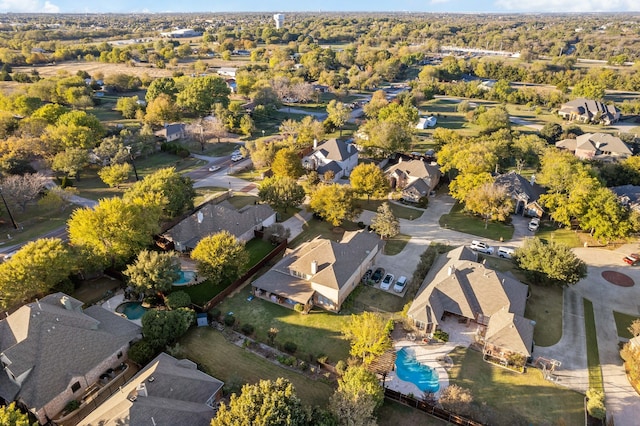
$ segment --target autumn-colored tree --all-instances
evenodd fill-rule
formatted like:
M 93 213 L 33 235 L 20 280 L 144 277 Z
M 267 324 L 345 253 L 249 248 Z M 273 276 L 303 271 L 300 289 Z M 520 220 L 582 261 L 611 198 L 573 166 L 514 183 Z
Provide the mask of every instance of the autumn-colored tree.
M 326 109 L 328 115 L 327 120 L 340 130 L 340 136 L 342 136 L 342 130 L 344 125 L 347 121 L 351 115 L 351 111 L 341 102 L 337 101 L 334 99 L 329 102 Z
M 148 294 L 155 292 L 165 293 L 171 290 L 172 284 L 179 279 L 179 272 L 181 267 L 179 259 L 175 252 L 162 252 L 143 250 L 138 254 L 134 263 L 127 266 L 123 273 L 128 277 L 130 285 L 138 292 Z
M 351 185 L 356 193 L 366 195 L 368 201 L 371 196 L 382 197 L 389 191 L 389 182 L 380 168 L 372 163 L 361 163 L 354 168 L 350 175 L 350 179 Z
M 133 170 L 132 166 L 128 163 L 123 163 L 121 164 L 114 164 L 107 166 L 103 167 L 98 173 L 99 176 L 105 184 L 112 188 L 114 187 L 119 188 L 121 184 L 126 181 Z
M 169 218 L 175 217 L 193 208 L 193 204 L 195 196 L 195 191 L 193 187 L 193 182 L 190 178 L 179 173 L 172 167 L 157 170 L 143 180 L 137 182 L 126 191 L 123 199 L 137 202 L 143 205 L 158 205 L 162 210 L 163 216 Z
M 346 185 L 335 184 L 321 185 L 311 194 L 310 208 L 321 217 L 330 223 L 334 226 L 340 226 L 343 221 L 355 219 L 358 215 L 360 211 L 359 207 L 356 205 L 352 189 Z
M 294 148 L 283 148 L 276 152 L 276 153 L 271 164 L 271 168 L 275 176 L 286 177 L 295 179 L 299 178 L 304 172 L 300 158 Z
M 375 414 L 377 409 L 381 406 L 384 401 L 384 391 L 378 379 L 375 374 L 369 371 L 362 366 L 351 366 L 346 370 L 345 374 L 338 379 L 338 388 L 332 396 L 330 400 L 330 410 L 338 420 L 338 424 L 346 426 L 372 426 L 377 424 Z
M 342 329 L 342 333 L 350 342 L 351 347 L 350 354 L 354 356 L 362 359 L 364 363 L 370 362 L 377 356 L 381 355 L 386 351 L 391 348 L 392 344 L 387 327 L 387 322 L 379 314 L 372 312 L 365 312 L 361 314 L 352 314 L 350 321 L 347 322 Z
M 249 255 L 245 247 L 244 242 L 239 240 L 227 231 L 225 230 L 206 237 L 199 242 L 191 253 L 191 257 L 197 262 L 198 270 L 205 276 L 215 283 L 225 280 L 233 280 L 237 278 L 246 270 L 249 259 Z
M 483 217 L 485 221 L 485 229 L 487 229 L 489 220 L 500 221 L 505 221 L 513 211 L 513 202 L 505 187 L 489 183 L 484 183 L 467 193 L 465 199 L 465 207 L 470 211 Z
M 376 215 L 371 219 L 371 228 L 384 239 L 387 239 L 396 236 L 400 231 L 400 226 L 399 221 L 394 215 L 389 203 L 387 201 L 378 207 Z

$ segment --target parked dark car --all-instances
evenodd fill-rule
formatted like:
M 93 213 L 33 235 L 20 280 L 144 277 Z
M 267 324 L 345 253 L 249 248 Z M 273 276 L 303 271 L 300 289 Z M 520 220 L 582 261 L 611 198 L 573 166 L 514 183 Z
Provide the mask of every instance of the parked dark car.
M 380 282 L 384 276 L 385 275 L 385 271 L 384 268 L 379 267 L 374 271 L 372 276 L 371 278 L 376 284 Z
M 370 269 L 368 269 L 365 273 L 362 278 L 362 282 L 366 283 L 369 279 L 370 280 L 373 273 L 374 272 Z

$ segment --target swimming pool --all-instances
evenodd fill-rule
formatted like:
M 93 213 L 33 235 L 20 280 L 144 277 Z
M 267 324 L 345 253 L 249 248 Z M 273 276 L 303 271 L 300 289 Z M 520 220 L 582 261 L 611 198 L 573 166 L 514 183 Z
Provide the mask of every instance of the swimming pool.
M 173 284 L 175 286 L 182 286 L 186 285 L 190 283 L 195 279 L 196 273 L 195 271 L 186 271 L 180 270 L 179 272 L 179 276 L 178 280 L 174 281 Z
M 436 370 L 417 361 L 414 355 L 410 349 L 403 348 L 397 352 L 396 364 L 396 374 L 401 380 L 411 382 L 424 392 L 437 392 L 439 388 L 439 377 Z
M 133 320 L 140 319 L 148 309 L 142 306 L 141 302 L 124 302 L 117 306 L 115 310 L 118 313 L 124 314 L 128 319 Z

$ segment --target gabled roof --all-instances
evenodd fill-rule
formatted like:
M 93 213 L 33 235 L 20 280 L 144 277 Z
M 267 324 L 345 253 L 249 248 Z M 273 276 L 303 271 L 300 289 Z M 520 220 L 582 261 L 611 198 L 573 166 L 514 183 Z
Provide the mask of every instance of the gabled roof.
M 386 173 L 395 174 L 400 177 L 425 179 L 427 178 L 440 177 L 441 173 L 439 167 L 436 165 L 432 165 L 422 160 L 411 160 L 407 161 L 402 161 L 388 169 Z
M 630 205 L 634 205 L 640 203 L 640 186 L 630 185 L 631 184 L 609 188 L 625 203 L 623 204 Z
M 417 179 L 409 185 L 403 189 L 403 192 L 414 193 L 419 196 L 427 196 L 431 189 L 429 185 L 422 179 Z
M 173 124 L 168 124 L 166 125 L 155 134 L 161 135 L 167 137 L 169 137 L 173 135 L 181 134 L 184 132 L 185 128 L 185 124 L 181 123 L 171 123 Z
M 332 138 L 319 145 L 315 151 L 319 153 L 327 159 L 335 161 L 345 161 L 349 158 L 357 154 L 357 149 L 352 144 Z
M 618 113 L 618 111 L 614 105 L 608 105 L 600 101 L 583 98 L 577 98 L 562 105 L 559 111 L 561 113 L 572 113 L 588 117 L 591 120 L 594 116 L 598 118 L 604 114 L 613 119 Z
M 576 137 L 576 149 L 592 151 L 598 153 L 598 151 L 604 152 L 608 152 L 616 154 L 621 154 L 630 156 L 632 153 L 628 146 L 618 137 L 609 134 L 601 133 L 586 133 Z
M 505 307 L 491 316 L 485 335 L 485 342 L 500 347 L 529 356 L 530 356 L 533 342 L 534 323 L 530 320 L 522 316 L 509 312 Z
M 335 174 L 337 174 L 343 170 L 339 163 L 335 161 L 330 161 L 330 162 L 324 165 L 319 166 L 316 171 L 319 175 L 323 175 L 325 173 L 329 171 L 331 171 Z
M 495 179 L 494 183 L 496 185 L 504 187 L 512 197 L 522 198 L 523 195 L 529 203 L 537 200 L 544 190 L 538 185 L 528 180 L 514 171 L 508 173 L 499 175 Z
M 223 385 L 222 382 L 197 369 L 196 364 L 186 359 L 179 360 L 165 353 L 161 353 L 123 387 L 78 424 L 86 426 L 110 426 L 154 424 L 159 425 L 175 425 L 208 426 L 215 413 L 207 404 L 212 396 L 219 392 Z M 128 398 L 136 396 L 133 402 Z
M 3 383 L 9 381 L 6 371 L 0 375 L 0 396 L 9 400 L 19 397 L 30 407 L 41 408 L 69 386 L 72 377 L 85 375 L 103 361 L 140 334 L 139 326 L 98 306 L 90 307 L 83 311 L 79 308 L 83 303 L 62 293 L 55 293 L 44 298 L 38 302 L 24 305 L 6 319 L 0 322 L 0 351 L 10 362 L 6 368 L 16 377 L 27 374 L 18 391 L 15 386 L 9 388 L 17 391 L 12 397 L 6 398 Z
M 180 222 L 166 232 L 165 236 L 172 241 L 181 243 L 190 248 L 194 248 L 201 239 L 207 236 L 225 230 L 238 238 L 276 213 L 268 204 L 249 205 L 237 210 L 227 201 L 217 204 L 206 204 L 196 212 Z

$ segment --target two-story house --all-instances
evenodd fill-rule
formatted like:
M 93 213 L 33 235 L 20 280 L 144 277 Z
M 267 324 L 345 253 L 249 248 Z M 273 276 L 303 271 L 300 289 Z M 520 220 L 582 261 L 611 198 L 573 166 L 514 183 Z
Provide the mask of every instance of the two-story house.
M 328 171 L 333 172 L 334 180 L 349 176 L 351 172 L 358 164 L 358 152 L 355 146 L 351 143 L 345 141 L 334 139 L 330 139 L 319 145 L 314 141 L 313 152 L 302 159 L 302 164 L 307 170 L 316 170 L 321 177 Z

